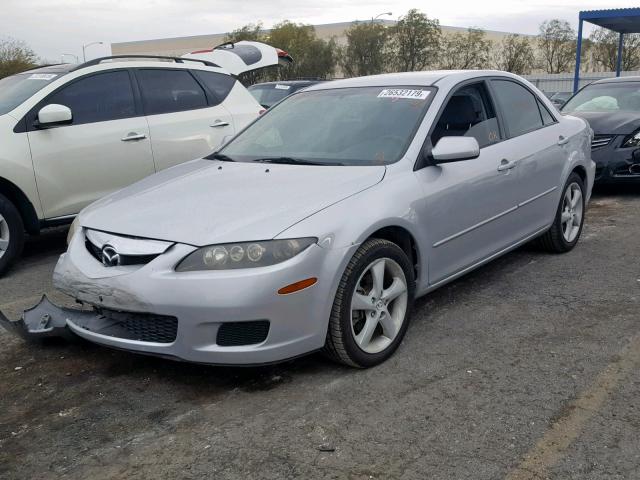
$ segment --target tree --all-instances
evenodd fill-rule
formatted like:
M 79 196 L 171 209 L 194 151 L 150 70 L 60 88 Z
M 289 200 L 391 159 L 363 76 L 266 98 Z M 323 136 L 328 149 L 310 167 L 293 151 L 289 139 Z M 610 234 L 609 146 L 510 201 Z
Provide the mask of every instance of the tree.
M 389 29 L 391 62 L 398 71 L 416 71 L 423 70 L 436 62 L 440 46 L 441 32 L 438 19 L 431 19 L 416 9 L 412 9 L 405 16 L 400 18 L 396 25 Z
M 470 28 L 464 33 L 447 34 L 443 36 L 440 58 L 440 67 L 444 69 L 474 69 L 487 68 L 489 64 L 490 51 L 492 42 L 486 38 L 485 32 L 481 29 L 475 28 Z
M 535 63 L 534 51 L 528 38 L 517 34 L 509 34 L 499 43 L 497 48 L 494 53 L 494 63 L 498 69 L 521 75 L 530 73 Z
M 225 42 L 237 42 L 245 40 L 252 41 L 261 41 L 263 36 L 262 31 L 263 27 L 262 22 L 258 22 L 254 24 L 248 24 L 241 27 L 230 32 L 225 35 Z
M 592 32 L 589 38 L 592 44 L 591 46 L 594 62 L 606 71 L 615 71 L 617 64 L 617 55 L 619 39 L 619 34 L 610 30 L 603 28 L 598 28 Z M 640 34 L 625 34 L 623 40 L 622 71 L 628 71 L 637 70 L 640 66 Z
M 363 76 L 381 73 L 385 71 L 386 61 L 386 51 L 388 36 L 388 32 L 384 25 L 373 22 L 367 22 L 365 23 L 354 23 L 346 32 L 347 44 L 342 53 L 342 68 L 345 74 L 349 76 Z
M 575 60 L 576 44 L 577 37 L 576 33 L 568 22 L 557 19 L 554 19 L 543 22 L 540 26 L 540 33 L 538 37 L 538 45 L 542 59 L 543 67 L 549 74 L 568 72 L 572 64 Z
M 331 76 L 335 68 L 337 53 L 337 48 L 334 40 L 325 41 L 316 37 L 315 28 L 311 25 L 298 24 L 288 21 L 283 21 L 273 27 L 265 41 L 275 47 L 285 50 L 293 57 L 294 63 L 288 67 L 279 69 L 277 79 L 289 79 L 306 77 L 325 78 Z
M 38 60 L 36 54 L 24 42 L 10 38 L 0 39 L 0 79 L 32 68 L 36 66 Z

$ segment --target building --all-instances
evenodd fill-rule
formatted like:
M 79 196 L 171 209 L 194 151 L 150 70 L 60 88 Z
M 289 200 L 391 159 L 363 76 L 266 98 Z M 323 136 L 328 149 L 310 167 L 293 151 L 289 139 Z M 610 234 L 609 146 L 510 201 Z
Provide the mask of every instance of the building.
M 147 40 L 115 43 L 111 43 L 112 55 L 130 55 L 135 54 L 180 56 L 193 51 L 211 48 L 224 42 L 226 33 Z M 328 24 L 314 25 L 317 37 L 328 40 L 334 37 L 338 44 L 346 44 L 345 32 L 354 22 L 341 22 Z M 499 42 L 510 33 L 485 30 L 488 39 L 495 42 Z M 443 34 L 464 32 L 468 29 L 460 27 L 441 26 Z M 390 26 L 395 24 L 395 21 L 383 20 L 377 20 L 377 22 Z

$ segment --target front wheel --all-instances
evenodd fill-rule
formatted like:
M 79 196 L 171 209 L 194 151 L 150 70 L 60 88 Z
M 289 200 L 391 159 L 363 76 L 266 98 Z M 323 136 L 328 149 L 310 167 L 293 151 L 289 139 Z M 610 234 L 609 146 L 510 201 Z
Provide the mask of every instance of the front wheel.
M 16 208 L 7 198 L 0 194 L 0 275 L 2 275 L 11 265 L 16 258 L 21 254 L 24 241 L 24 228 L 21 216 Z
M 562 253 L 567 252 L 574 248 L 578 241 L 582 231 L 586 206 L 585 203 L 584 184 L 580 176 L 574 172 L 569 177 L 564 187 L 563 193 L 561 197 L 553 224 L 547 232 L 540 237 L 539 242 L 542 247 L 548 251 L 555 253 Z
M 415 284 L 412 264 L 403 250 L 394 243 L 380 239 L 369 239 L 359 248 L 349 263 L 340 282 L 332 310 L 325 348 L 325 353 L 334 360 L 353 367 L 364 368 L 379 364 L 392 355 L 402 340 L 407 328 L 415 291 Z

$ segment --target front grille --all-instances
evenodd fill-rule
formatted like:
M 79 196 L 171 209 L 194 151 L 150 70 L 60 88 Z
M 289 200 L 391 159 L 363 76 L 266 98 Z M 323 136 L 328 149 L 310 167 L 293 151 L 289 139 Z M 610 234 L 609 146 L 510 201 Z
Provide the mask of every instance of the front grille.
M 99 317 L 80 326 L 86 330 L 96 333 L 112 337 L 145 342 L 162 343 L 171 343 L 175 341 L 177 335 L 178 321 L 176 317 L 142 313 L 121 312 L 105 309 L 98 309 Z
M 158 256 L 157 254 L 149 255 L 130 255 L 120 254 L 119 257 L 120 261 L 119 261 L 118 265 L 122 266 L 129 265 L 144 265 L 148 263 L 154 259 Z M 103 263 L 102 256 L 102 250 L 97 246 L 87 239 L 86 238 L 85 244 L 87 249 L 92 256 L 101 263 Z
M 218 330 L 216 343 L 220 346 L 241 346 L 262 343 L 267 337 L 269 330 L 269 321 L 265 320 L 258 321 L 238 322 L 228 322 L 221 325 Z
M 603 147 L 609 144 L 613 138 L 613 136 L 607 135 L 595 135 L 592 141 L 591 145 L 591 149 L 594 149 Z

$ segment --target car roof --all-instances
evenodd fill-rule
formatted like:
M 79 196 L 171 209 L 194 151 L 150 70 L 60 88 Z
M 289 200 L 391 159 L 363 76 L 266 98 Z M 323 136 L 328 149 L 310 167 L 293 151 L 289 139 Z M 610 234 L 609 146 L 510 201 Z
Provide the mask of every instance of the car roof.
M 59 74 L 68 73 L 78 66 L 74 64 L 54 64 L 52 65 L 48 65 L 37 67 L 20 73 L 54 73 Z
M 606 78 L 595 81 L 593 84 L 612 83 L 638 82 L 640 82 L 640 76 L 627 76 L 625 77 L 618 77 Z
M 506 72 L 494 70 L 436 70 L 432 71 L 391 73 L 351 78 L 320 83 L 309 87 L 306 91 L 341 88 L 356 87 L 379 86 L 434 86 L 439 83 L 449 82 L 456 83 L 466 80 L 486 76 L 498 76 L 502 77 L 520 79 L 520 77 Z

